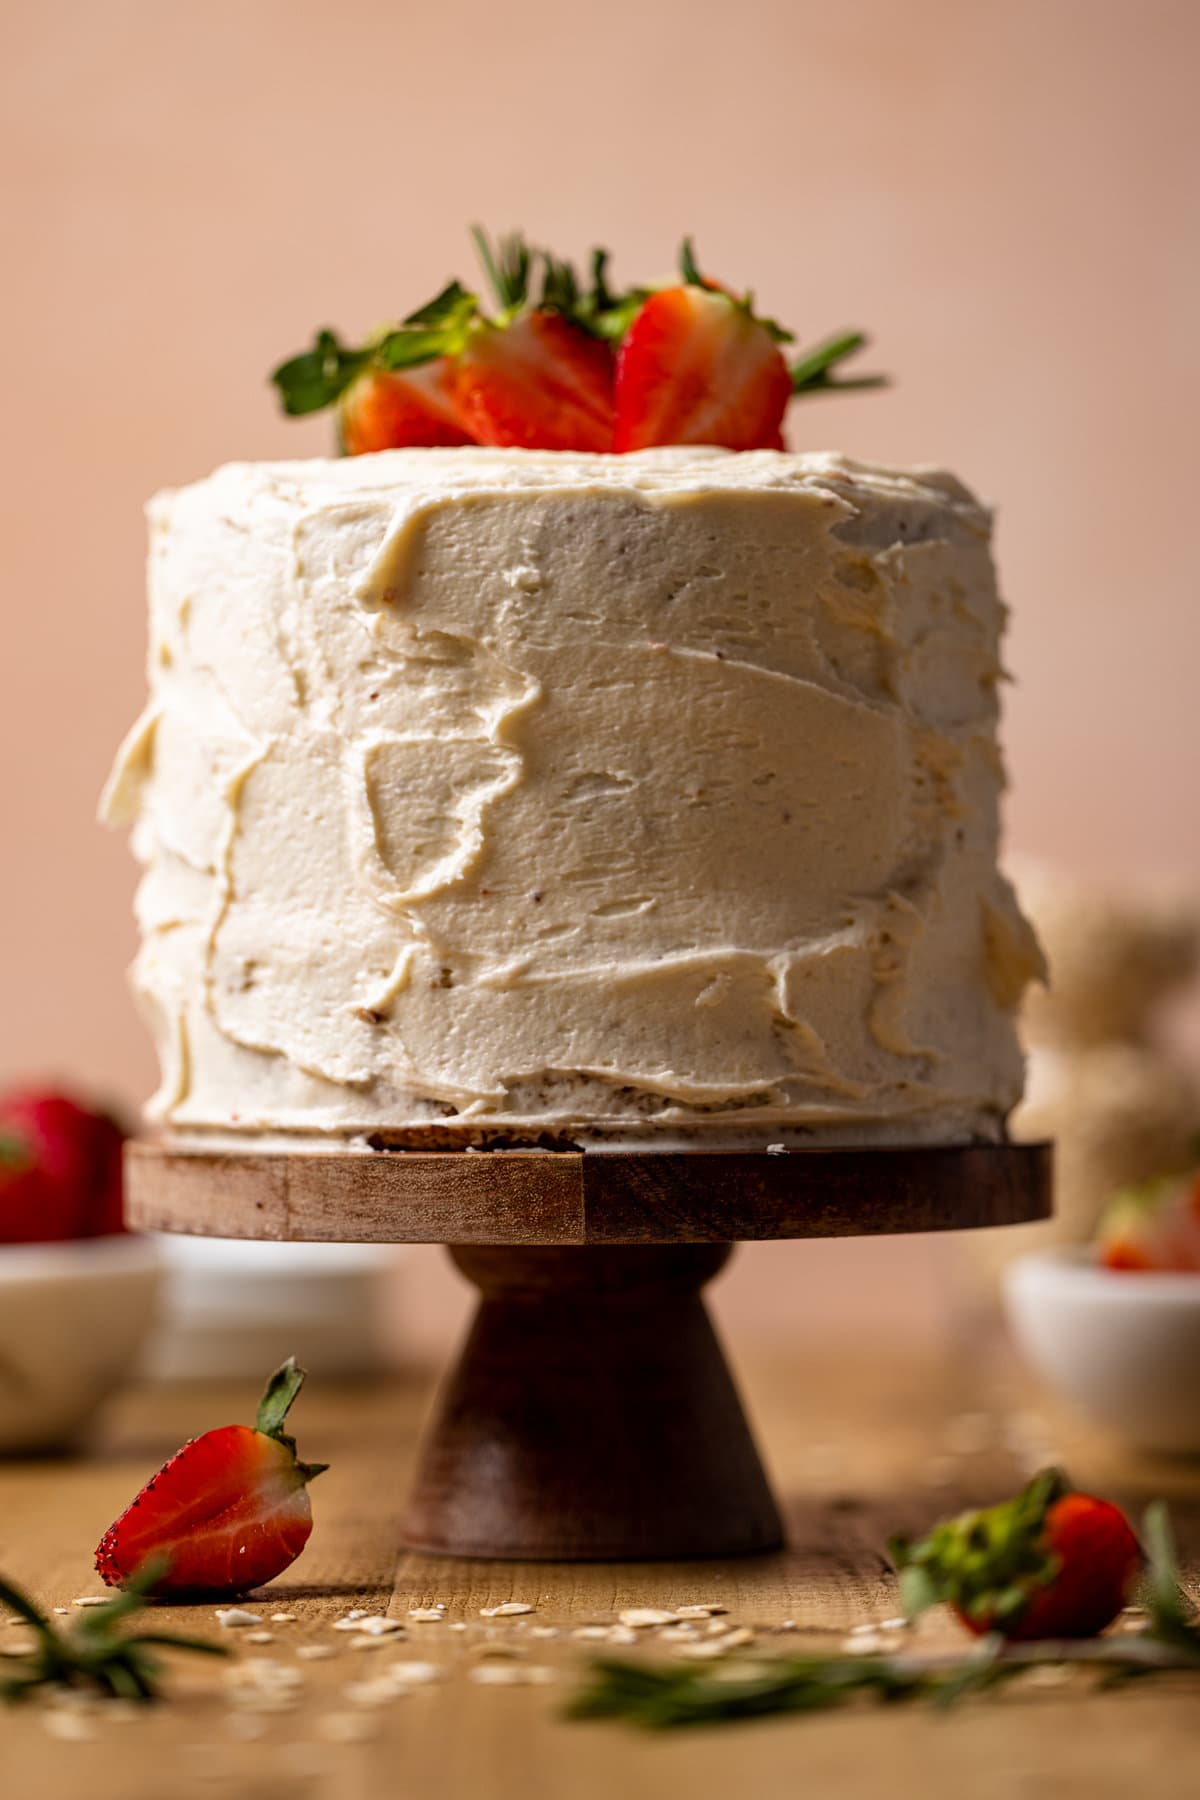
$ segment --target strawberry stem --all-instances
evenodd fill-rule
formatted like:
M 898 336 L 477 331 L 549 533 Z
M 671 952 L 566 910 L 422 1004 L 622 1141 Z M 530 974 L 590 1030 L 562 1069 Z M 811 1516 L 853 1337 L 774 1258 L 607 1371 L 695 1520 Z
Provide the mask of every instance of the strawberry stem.
M 285 1442 L 284 1426 L 289 1410 L 300 1392 L 306 1377 L 306 1371 L 298 1367 L 294 1357 L 289 1357 L 285 1363 L 271 1375 L 257 1410 L 255 1428 L 264 1435 Z

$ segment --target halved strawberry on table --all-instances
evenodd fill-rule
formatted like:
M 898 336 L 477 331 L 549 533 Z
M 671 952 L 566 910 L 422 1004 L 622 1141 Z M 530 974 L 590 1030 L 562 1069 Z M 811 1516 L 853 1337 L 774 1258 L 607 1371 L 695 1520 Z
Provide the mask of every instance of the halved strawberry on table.
M 1200 1169 L 1184 1174 L 1162 1176 L 1116 1193 L 1101 1218 L 1096 1241 L 1096 1255 L 1101 1265 L 1111 1271 L 1200 1273 Z
M 329 1465 L 300 1462 L 294 1439 L 284 1431 L 287 1415 L 306 1377 L 291 1358 L 270 1378 L 253 1427 L 229 1424 L 189 1441 L 157 1472 L 104 1535 L 96 1551 L 96 1568 L 107 1585 L 122 1588 L 147 1567 L 162 1566 L 148 1591 L 156 1595 L 233 1598 L 276 1578 L 301 1554 L 313 1527 L 308 1484 Z
M 936 1602 L 946 1602 L 970 1631 L 978 1635 L 995 1633 L 1009 1640 L 1073 1639 L 1094 1636 L 1108 1626 L 1131 1598 L 1144 1561 L 1137 1538 L 1121 1510 L 1107 1500 L 1075 1490 L 1060 1470 L 1042 1471 L 1012 1500 L 945 1520 L 917 1543 L 895 1538 L 888 1547 L 899 1574 L 904 1611 L 911 1621 Z

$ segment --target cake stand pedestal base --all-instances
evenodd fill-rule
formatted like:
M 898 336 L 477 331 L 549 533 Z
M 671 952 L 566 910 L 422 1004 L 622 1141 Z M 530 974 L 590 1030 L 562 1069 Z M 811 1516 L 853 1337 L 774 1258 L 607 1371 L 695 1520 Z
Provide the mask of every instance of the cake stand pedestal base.
M 783 1530 L 731 1376 L 703 1305 L 700 1289 L 727 1261 L 733 1241 L 975 1228 L 1036 1220 L 1050 1212 L 1050 1147 L 1013 1144 L 756 1152 L 229 1150 L 151 1141 L 126 1147 L 127 1216 L 136 1228 L 245 1238 L 447 1244 L 458 1267 L 481 1291 L 480 1308 L 457 1366 L 444 1384 L 426 1437 L 403 1534 L 409 1548 L 467 1557 L 540 1560 L 667 1559 L 761 1553 L 780 1547 Z
M 421 1550 L 502 1559 L 664 1559 L 765 1552 L 783 1544 L 782 1526 L 729 1371 L 699 1292 L 728 1259 L 731 1246 L 682 1244 L 669 1246 L 575 1247 L 458 1247 L 450 1253 L 461 1272 L 483 1291 L 479 1308 L 457 1365 L 442 1388 L 402 1533 L 408 1546 Z

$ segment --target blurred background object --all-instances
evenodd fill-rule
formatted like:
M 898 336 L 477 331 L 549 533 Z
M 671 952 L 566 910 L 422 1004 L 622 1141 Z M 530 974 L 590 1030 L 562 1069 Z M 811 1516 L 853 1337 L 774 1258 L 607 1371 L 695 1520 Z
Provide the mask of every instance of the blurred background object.
M 1200 168 L 1194 99 L 1200 8 L 1183 0 L 1012 0 L 1004 7 L 868 0 L 846 9 L 806 0 L 743 0 L 734 27 L 712 0 L 615 0 L 592 22 L 550 0 L 516 0 L 505 12 L 460 0 L 449 54 L 445 13 L 357 0 L 124 1 L 44 0 L 0 19 L 0 215 L 10 253 L 1 303 L 9 345 L 3 469 L 9 682 L 0 719 L 9 879 L 5 884 L 0 1079 L 48 1070 L 138 1103 L 153 1087 L 152 1050 L 123 983 L 133 944 L 128 847 L 93 826 L 96 797 L 118 737 L 142 701 L 144 499 L 227 460 L 324 453 L 329 421 L 279 418 L 266 373 L 325 321 L 355 336 L 468 262 L 466 224 L 519 225 L 571 255 L 608 242 L 620 277 L 670 267 L 686 230 L 711 268 L 753 284 L 761 306 L 811 336 L 844 319 L 872 333 L 871 363 L 896 377 L 889 392 L 797 404 L 792 444 L 951 467 L 999 508 L 997 550 L 1012 616 L 1005 738 L 1014 785 L 1007 816 L 1013 846 L 1102 886 L 1167 875 L 1200 894 L 1200 839 L 1191 798 L 1200 768 L 1191 461 L 1200 371 L 1200 242 L 1190 227 Z M 863 1241 L 744 1250 L 717 1301 L 738 1334 L 945 1337 L 962 1254 L 945 1241 Z M 1146 1043 L 1089 1048 L 1089 1157 L 1113 1166 L 1108 1136 L 1161 1145 L 1186 1107 L 1183 1065 L 1149 1067 Z M 460 1311 L 457 1287 L 435 1250 L 413 1252 L 396 1305 L 411 1347 L 439 1355 Z M 1200 1047 L 1200 1005 L 1177 1019 L 1176 1044 Z M 1065 1151 L 1063 1195 L 1092 1191 Z M 1039 1074 L 1024 1121 L 1031 1130 L 1046 1091 Z
M 1200 957 L 1200 893 L 1174 883 L 1103 884 L 1072 877 L 1052 867 L 1025 863 L 1016 870 L 1017 886 L 1047 952 L 1050 986 L 1030 991 L 1023 1012 L 1023 1034 L 1029 1055 L 1026 1098 L 1011 1118 L 1013 1136 L 1028 1141 L 1049 1137 L 1056 1141 L 1055 1218 L 1042 1224 L 974 1235 L 963 1242 L 974 1263 L 989 1275 L 1029 1249 L 1088 1244 L 1114 1190 L 1192 1166 L 1200 1134 L 1200 1085 L 1189 1054 L 1176 1043 L 1173 1031 L 1193 996 Z
M 399 1274 L 406 1252 L 373 1245 L 247 1242 L 163 1235 L 155 1239 L 167 1274 L 162 1316 L 143 1365 L 149 1376 L 165 1379 L 218 1379 L 255 1376 L 294 1355 L 299 1364 L 332 1379 L 374 1375 L 408 1352 L 392 1316 L 404 1306 Z

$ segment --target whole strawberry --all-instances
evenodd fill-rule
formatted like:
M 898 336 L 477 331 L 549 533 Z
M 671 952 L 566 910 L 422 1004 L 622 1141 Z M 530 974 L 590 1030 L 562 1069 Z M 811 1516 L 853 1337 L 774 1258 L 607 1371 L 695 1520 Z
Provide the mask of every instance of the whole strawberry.
M 88 1108 L 61 1092 L 30 1090 L 0 1094 L 0 1243 L 43 1242 L 116 1234 L 124 1230 L 122 1214 L 122 1129 L 112 1117 Z
M 311 1534 L 312 1518 L 307 1484 L 329 1465 L 299 1462 L 294 1439 L 283 1431 L 287 1415 L 306 1377 L 291 1357 L 270 1379 L 253 1426 L 231 1425 L 212 1430 L 185 1444 L 151 1479 L 99 1541 L 95 1566 L 106 1584 L 123 1588 L 146 1566 L 161 1563 L 163 1571 L 147 1590 L 155 1595 L 231 1598 L 274 1579 L 297 1559 Z
M 978 1635 L 997 1633 L 1009 1640 L 1070 1639 L 1094 1636 L 1111 1623 L 1128 1600 L 1143 1563 L 1139 1544 L 1124 1514 L 1111 1502 L 1073 1490 L 1060 1470 L 1043 1471 L 1013 1500 L 946 1520 L 916 1544 L 897 1538 L 889 1546 L 899 1574 L 905 1613 L 911 1620 L 936 1602 L 947 1602 L 967 1628 Z
M 1122 1271 L 1200 1272 L 1200 1170 L 1183 1175 L 1160 1177 L 1116 1193 L 1101 1219 L 1096 1242 L 1098 1260 L 1107 1269 Z

